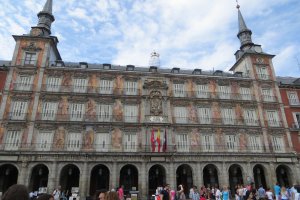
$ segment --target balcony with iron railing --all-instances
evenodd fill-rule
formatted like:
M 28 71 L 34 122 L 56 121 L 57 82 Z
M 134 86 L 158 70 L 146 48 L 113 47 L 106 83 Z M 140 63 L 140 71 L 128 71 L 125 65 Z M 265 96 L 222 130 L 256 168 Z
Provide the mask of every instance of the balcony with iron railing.
M 269 151 L 263 146 L 256 145 L 254 146 L 248 145 L 242 146 L 235 144 L 229 144 L 219 145 L 213 144 L 197 145 L 193 145 L 187 144 L 186 147 L 183 143 L 179 144 L 174 144 L 163 145 L 163 142 L 160 147 L 151 145 L 137 145 L 136 141 L 122 145 L 118 145 L 118 147 L 108 143 L 103 143 L 99 144 L 95 142 L 95 143 L 88 146 L 82 142 L 83 140 L 74 141 L 62 143 L 57 144 L 48 142 L 40 143 L 33 143 L 29 144 L 21 143 L 21 140 L 17 140 L 12 143 L 7 143 L 5 142 L 0 145 L 0 149 L 3 152 L 18 152 L 23 153 L 28 152 L 45 153 L 49 154 L 54 153 L 62 153 L 71 154 L 69 153 L 79 154 L 83 153 L 88 154 L 105 154 L 109 153 L 113 155 L 115 154 L 120 155 L 120 153 L 128 154 L 129 153 L 138 154 L 145 153 L 149 155 L 170 154 L 174 153 L 179 154 L 191 155 L 204 153 L 203 154 L 209 153 L 212 154 L 255 154 L 259 153 L 263 154 L 274 153 L 293 153 L 293 148 L 285 147 L 271 147 Z
M 7 113 L 7 115 L 5 119 L 11 121 L 24 121 L 28 120 L 28 112 L 14 111 L 16 112 L 11 112 Z
M 282 121 L 274 120 L 267 120 L 268 127 L 273 128 L 282 128 L 283 126 L 283 125 Z
M 300 101 L 297 99 L 289 99 L 289 103 L 290 107 L 300 107 Z
M 15 65 L 15 66 L 22 67 L 36 67 L 37 63 L 37 60 L 35 59 L 17 59 Z
M 12 84 L 12 88 L 14 91 L 27 92 L 32 92 L 33 90 L 33 86 L 35 85 L 31 84 L 18 83 L 14 83 Z
M 300 131 L 300 121 L 298 122 L 296 122 L 292 123 L 291 130 Z
M 271 80 L 271 76 L 266 74 L 260 74 L 258 73 L 257 75 L 258 79 L 263 80 Z
M 276 100 L 276 96 L 270 95 L 262 95 L 262 100 L 265 102 L 276 102 L 277 98 Z

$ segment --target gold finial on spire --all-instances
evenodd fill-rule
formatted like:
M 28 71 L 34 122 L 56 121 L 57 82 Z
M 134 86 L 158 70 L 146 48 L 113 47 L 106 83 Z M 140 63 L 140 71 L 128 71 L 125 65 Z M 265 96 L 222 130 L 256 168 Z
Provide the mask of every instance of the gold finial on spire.
M 238 0 L 236 0 L 237 5 L 236 8 L 239 9 L 240 7 L 239 2 L 238 4 Z

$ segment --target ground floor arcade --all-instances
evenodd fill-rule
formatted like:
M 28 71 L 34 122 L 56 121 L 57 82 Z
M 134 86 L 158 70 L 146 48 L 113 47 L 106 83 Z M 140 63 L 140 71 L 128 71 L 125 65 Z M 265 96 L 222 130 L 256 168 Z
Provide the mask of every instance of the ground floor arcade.
M 173 188 L 180 184 L 184 184 L 186 193 L 192 185 L 211 185 L 228 186 L 232 189 L 238 184 L 246 184 L 250 182 L 254 182 L 256 186 L 261 184 L 265 186 L 270 186 L 277 182 L 283 185 L 290 185 L 300 179 L 300 171 L 299 164 L 296 158 L 287 155 L 283 158 L 273 157 L 270 155 L 259 156 L 255 155 L 209 155 L 177 155 L 161 156 L 139 155 L 85 155 L 37 155 L 1 156 L 0 167 L 0 191 L 4 192 L 9 186 L 15 183 L 26 184 L 30 190 L 38 190 L 39 187 L 47 187 L 49 193 L 53 191 L 56 186 L 60 185 L 64 191 L 69 191 L 73 187 L 79 187 L 81 197 L 92 196 L 96 190 L 116 188 L 120 185 L 124 185 L 125 193 L 134 188 L 139 191 L 139 196 L 143 199 L 154 193 L 156 188 L 167 183 Z

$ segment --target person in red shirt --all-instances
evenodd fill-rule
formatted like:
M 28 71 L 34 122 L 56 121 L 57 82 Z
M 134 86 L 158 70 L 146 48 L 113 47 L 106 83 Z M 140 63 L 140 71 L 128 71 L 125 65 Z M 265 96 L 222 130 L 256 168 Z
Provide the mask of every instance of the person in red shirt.
M 124 200 L 124 189 L 123 191 L 124 186 L 122 184 L 121 186 L 118 190 L 118 192 L 119 200 Z

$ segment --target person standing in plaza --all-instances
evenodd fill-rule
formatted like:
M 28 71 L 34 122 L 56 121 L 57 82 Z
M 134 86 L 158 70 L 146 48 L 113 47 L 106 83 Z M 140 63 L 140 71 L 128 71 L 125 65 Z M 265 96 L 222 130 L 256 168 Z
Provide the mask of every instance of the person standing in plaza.
M 224 185 L 222 195 L 223 196 L 223 200 L 229 200 L 230 192 L 229 193 L 229 189 L 226 185 L 225 187 Z
M 266 194 L 265 190 L 261 184 L 258 190 L 258 199 L 260 200 L 264 200 L 266 196 Z
M 53 194 L 52 194 L 54 198 L 54 200 L 60 200 L 61 192 L 61 186 L 58 186 L 53 192 Z
M 169 186 L 170 185 L 166 184 L 161 192 L 162 196 L 163 194 L 162 200 L 170 200 L 169 190 Z
M 277 181 L 276 184 L 274 186 L 274 192 L 276 200 L 279 200 L 280 195 L 280 191 L 281 189 Z
M 118 192 L 119 200 L 124 200 L 124 189 L 123 191 L 124 186 L 122 185 L 121 185 L 118 190 Z
M 288 200 L 289 198 L 288 192 L 286 188 L 287 187 L 282 186 L 280 192 L 280 194 L 281 200 Z
M 199 200 L 200 199 L 200 195 L 198 191 L 196 186 L 193 186 L 193 193 L 191 195 L 191 199 L 194 200 Z
M 270 188 L 267 188 L 267 190 L 266 195 L 268 200 L 273 200 L 274 198 L 273 192 L 272 192 Z

